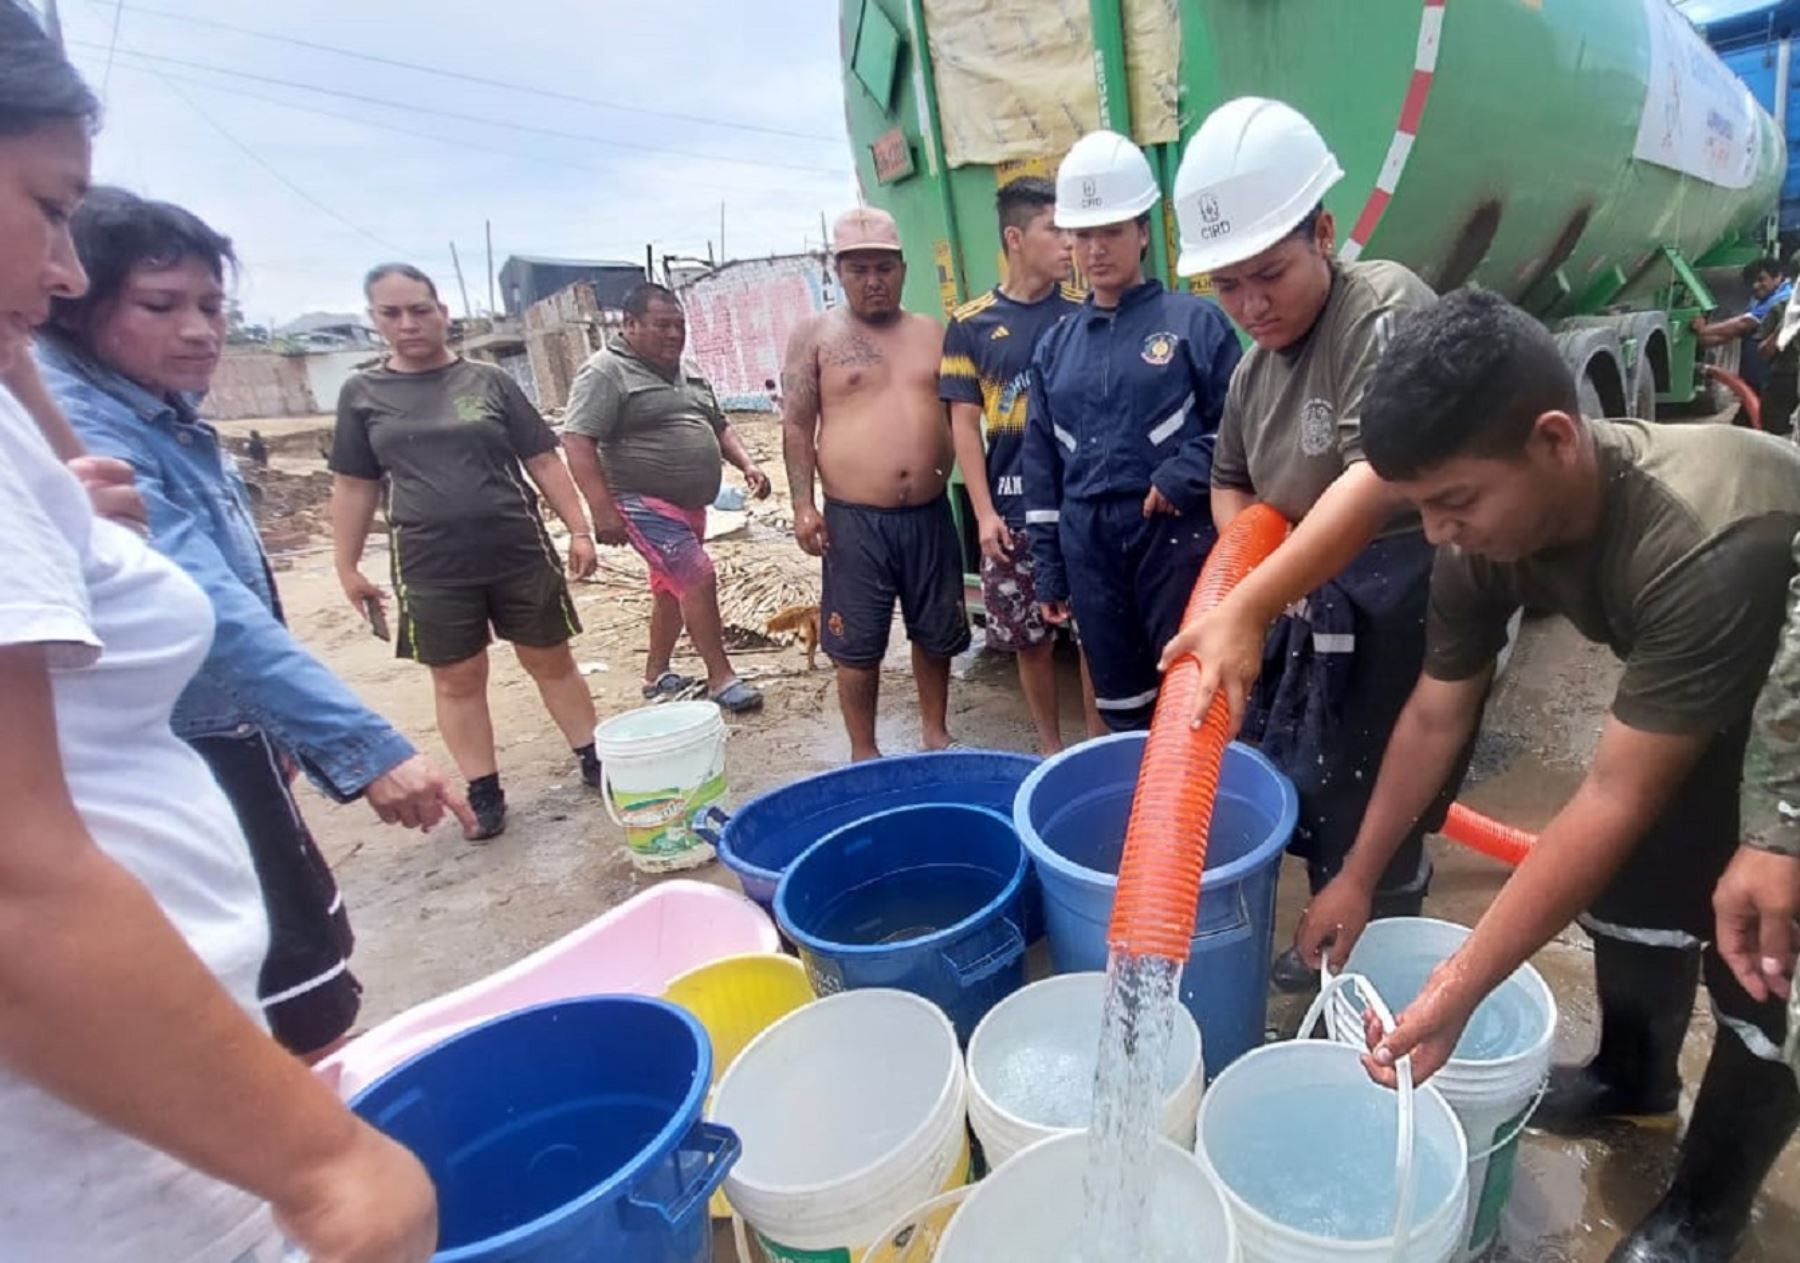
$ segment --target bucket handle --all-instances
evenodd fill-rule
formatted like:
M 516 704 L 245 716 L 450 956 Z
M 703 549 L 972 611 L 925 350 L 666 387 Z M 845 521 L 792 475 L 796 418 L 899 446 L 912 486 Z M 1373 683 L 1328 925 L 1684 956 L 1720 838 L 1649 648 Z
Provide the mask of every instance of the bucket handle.
M 1396 1065 L 1397 1079 L 1396 1202 L 1391 1263 L 1405 1263 L 1408 1253 L 1414 1196 L 1413 1179 L 1415 1140 L 1415 1088 L 1410 1055 L 1400 1057 Z M 1396 1024 L 1394 1016 L 1369 980 L 1358 974 L 1346 972 L 1325 982 L 1303 1019 L 1297 1036 L 1308 1039 L 1322 1018 L 1326 1016 L 1329 1000 L 1338 992 L 1358 983 L 1368 1005 L 1382 1022 L 1384 1031 L 1392 1031 Z
M 1504 1139 L 1494 1141 L 1487 1148 L 1470 1154 L 1469 1161 L 1471 1165 L 1479 1161 L 1487 1159 L 1505 1149 L 1520 1137 L 1529 1126 L 1530 1120 L 1543 1100 L 1550 1086 L 1550 1078 L 1546 1075 L 1534 1095 L 1530 1105 L 1519 1115 L 1515 1124 Z
M 1192 941 L 1207 943 L 1215 949 L 1226 945 L 1221 939 L 1235 940 L 1247 936 L 1253 926 L 1253 921 L 1244 889 L 1240 883 L 1236 891 L 1237 911 L 1235 916 L 1229 923 L 1201 930 L 1197 928 Z
M 1000 917 L 993 936 L 976 936 L 948 946 L 939 954 L 963 986 L 980 982 L 1017 961 L 1026 950 L 1025 938 L 1019 928 L 1010 918 Z M 981 943 L 982 947 L 969 951 L 963 951 L 971 943 Z
M 610 764 L 603 762 L 601 770 L 601 800 L 610 819 L 623 830 L 631 827 L 622 817 L 615 806 L 611 781 Z M 722 761 L 716 761 L 706 780 L 688 790 L 683 799 L 680 815 L 684 820 L 692 810 L 695 799 L 705 787 L 722 769 Z M 716 847 L 716 843 L 712 838 L 703 839 Z
M 718 1188 L 741 1152 L 741 1143 L 736 1133 L 723 1126 L 703 1120 L 697 1122 L 677 1148 L 674 1157 L 693 1152 L 706 1159 L 691 1182 L 668 1201 L 643 1198 L 634 1193 L 627 1198 L 627 1205 L 634 1210 L 655 1217 L 671 1230 L 680 1231 L 698 1206 L 704 1204 Z
M 730 822 L 731 815 L 715 802 L 706 806 L 694 819 L 690 826 L 692 832 L 717 850 L 721 847 L 721 841 L 723 832 Z

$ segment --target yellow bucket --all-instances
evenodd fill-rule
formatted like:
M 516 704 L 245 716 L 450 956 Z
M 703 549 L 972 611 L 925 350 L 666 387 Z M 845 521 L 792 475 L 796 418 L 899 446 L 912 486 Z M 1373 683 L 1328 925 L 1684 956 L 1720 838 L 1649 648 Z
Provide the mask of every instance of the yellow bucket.
M 773 953 L 753 953 L 726 957 L 688 971 L 670 982 L 662 998 L 691 1012 L 707 1031 L 712 1045 L 712 1079 L 714 1084 L 754 1037 L 781 1018 L 815 998 L 803 965 L 794 957 Z M 731 1212 L 722 1192 L 716 1192 L 709 1208 L 713 1218 L 728 1218 Z

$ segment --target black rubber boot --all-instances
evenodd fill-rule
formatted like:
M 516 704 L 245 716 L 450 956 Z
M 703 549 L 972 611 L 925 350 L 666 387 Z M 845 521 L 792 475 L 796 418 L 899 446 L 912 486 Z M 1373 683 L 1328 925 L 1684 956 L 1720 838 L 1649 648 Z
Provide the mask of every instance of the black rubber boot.
M 1320 987 L 1320 971 L 1309 969 L 1296 949 L 1291 947 L 1276 959 L 1271 969 L 1271 983 L 1276 990 L 1285 994 L 1304 994 Z M 1421 914 L 1424 897 L 1422 891 L 1395 895 L 1377 894 L 1371 905 L 1371 921 L 1401 917 L 1416 917 Z
M 1553 1067 L 1545 1097 L 1532 1119 L 1532 1126 L 1559 1133 L 1578 1132 L 1611 1118 L 1674 1126 L 1680 1093 L 1679 1056 L 1692 1011 L 1700 967 L 1699 953 L 1676 948 L 1642 946 L 1596 935 L 1593 939 L 1601 1024 L 1599 1050 L 1585 1065 Z
M 1787 1064 L 1756 1057 L 1736 1034 L 1722 1027 L 1718 1033 L 1670 1188 L 1654 1211 L 1609 1257 L 1609 1263 L 1726 1263 L 1735 1256 L 1747 1227 L 1757 1190 L 1800 1123 L 1800 1087 Z

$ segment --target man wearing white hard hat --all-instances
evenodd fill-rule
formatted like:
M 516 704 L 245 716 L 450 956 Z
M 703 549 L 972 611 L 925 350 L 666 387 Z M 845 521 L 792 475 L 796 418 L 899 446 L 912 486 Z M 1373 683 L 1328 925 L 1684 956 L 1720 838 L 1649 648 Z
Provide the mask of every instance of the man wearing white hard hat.
M 1415 511 L 1370 469 L 1361 451 L 1361 397 L 1398 314 L 1433 301 L 1431 289 L 1400 264 L 1384 261 L 1343 262 L 1335 256 L 1335 223 L 1322 198 L 1345 174 L 1311 121 L 1283 102 L 1246 97 L 1219 106 L 1190 141 L 1174 185 L 1182 275 L 1210 274 L 1221 305 L 1254 344 L 1231 383 L 1212 469 L 1211 509 L 1220 530 L 1253 502 L 1269 503 L 1297 526 L 1287 541 L 1210 614 L 1170 643 L 1164 661 L 1192 652 L 1203 664 L 1202 714 L 1217 689 L 1226 691 L 1236 724 L 1278 764 L 1300 791 L 1300 814 L 1292 849 L 1306 859 L 1314 897 L 1292 952 L 1276 963 L 1276 982 L 1291 990 L 1313 983 L 1323 946 L 1338 967 L 1370 916 L 1418 915 L 1430 874 L 1423 834 L 1441 824 L 1448 792 L 1413 826 L 1392 862 L 1372 872 L 1349 857 L 1394 724 L 1420 673 L 1433 552 Z
M 1076 264 L 1092 289 L 1083 305 L 1044 335 L 1033 357 L 1024 456 L 1025 519 L 1031 540 L 1038 597 L 1049 620 L 1078 622 L 1100 714 L 1114 732 L 1147 727 L 1159 687 L 1158 651 L 1178 630 L 1186 602 L 1215 538 L 1208 502 L 1213 443 L 1227 387 L 1242 351 L 1216 306 L 1189 293 L 1172 293 L 1143 273 L 1152 210 L 1162 195 L 1143 153 L 1122 136 L 1099 130 L 1079 140 L 1057 171 L 1055 225 L 1073 233 Z
M 782 377 L 785 460 L 794 508 L 796 537 L 803 550 L 822 559 L 820 644 L 833 662 L 853 761 L 879 757 L 876 724 L 880 671 L 897 602 L 909 637 L 924 748 L 942 749 L 954 744 L 945 724 L 951 658 L 970 644 L 959 544 L 946 490 L 954 459 L 948 422 L 938 391 L 943 331 L 937 320 L 901 308 L 906 266 L 896 221 L 883 210 L 859 206 L 837 218 L 832 235 L 833 265 L 847 302 L 803 321 L 790 336 Z M 823 510 L 815 499 L 815 478 L 825 494 Z

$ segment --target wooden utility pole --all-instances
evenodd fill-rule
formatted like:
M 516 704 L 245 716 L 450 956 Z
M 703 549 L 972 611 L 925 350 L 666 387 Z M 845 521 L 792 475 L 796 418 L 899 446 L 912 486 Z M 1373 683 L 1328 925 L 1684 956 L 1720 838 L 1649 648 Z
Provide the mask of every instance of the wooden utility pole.
M 496 301 L 494 262 L 491 221 L 484 221 L 486 243 L 489 315 L 498 319 L 499 311 Z
M 463 271 L 455 242 L 450 241 L 450 248 L 457 280 L 465 313 L 465 320 L 473 316 L 468 295 Z
M 726 247 L 726 204 L 722 199 L 720 211 L 719 255 L 721 263 L 728 261 L 729 257 Z
M 66 55 L 66 50 L 57 0 L 46 0 L 45 5 L 44 22 L 46 33 L 58 50 Z

